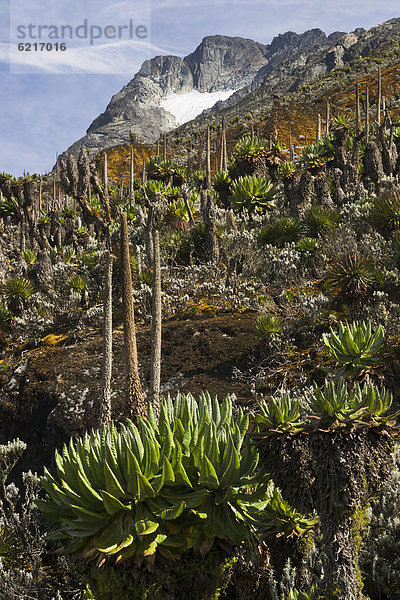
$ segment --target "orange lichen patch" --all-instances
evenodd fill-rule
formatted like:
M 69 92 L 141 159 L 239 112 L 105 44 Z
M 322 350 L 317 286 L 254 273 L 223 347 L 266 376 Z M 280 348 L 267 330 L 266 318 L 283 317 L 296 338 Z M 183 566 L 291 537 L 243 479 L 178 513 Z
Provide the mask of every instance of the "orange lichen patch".
M 374 72 L 365 74 L 343 81 L 339 75 L 349 74 L 344 68 L 326 75 L 323 79 L 316 81 L 312 85 L 306 86 L 298 91 L 292 101 L 283 105 L 280 110 L 278 129 L 278 137 L 285 148 L 289 149 L 289 137 L 295 150 L 304 147 L 306 143 L 311 143 L 316 141 L 318 114 L 321 118 L 321 134 L 324 134 L 326 126 L 326 103 L 329 99 L 331 117 L 343 113 L 351 119 L 355 119 L 356 105 L 356 80 L 359 84 L 361 112 L 361 126 L 364 126 L 365 118 L 364 105 L 367 84 L 369 89 L 370 117 L 371 125 L 377 118 L 378 78 L 378 65 L 374 65 Z M 392 119 L 400 116 L 400 106 L 392 106 L 392 102 L 400 92 L 400 63 L 382 70 L 381 78 L 382 84 L 382 96 L 385 100 L 388 112 Z M 315 94 L 313 101 L 301 100 L 305 95 L 304 91 L 311 95 Z M 331 85 L 339 78 L 339 85 Z M 321 93 L 317 94 L 320 86 Z
M 43 343 L 45 346 L 49 346 L 49 347 L 58 345 L 67 339 L 67 337 L 69 336 L 60 334 L 60 335 L 53 334 L 49 334 L 43 338 Z
M 131 145 L 125 144 L 106 149 L 107 150 L 108 179 L 120 184 L 123 182 L 128 186 L 130 179 L 130 167 Z M 156 153 L 155 148 L 150 145 L 136 142 L 133 144 L 134 154 L 134 178 L 142 179 L 143 168 L 143 164 L 152 156 Z M 99 172 L 102 172 L 104 160 L 104 150 L 96 156 L 96 164 Z

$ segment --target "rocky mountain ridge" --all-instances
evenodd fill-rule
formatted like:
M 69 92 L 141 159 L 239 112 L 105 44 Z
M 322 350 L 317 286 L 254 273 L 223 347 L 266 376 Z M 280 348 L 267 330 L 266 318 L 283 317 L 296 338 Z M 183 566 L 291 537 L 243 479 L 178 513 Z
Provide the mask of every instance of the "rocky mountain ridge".
M 356 59 L 370 56 L 378 51 L 381 46 L 400 37 L 400 18 L 394 18 L 367 31 L 359 27 L 351 33 L 335 32 L 328 36 L 319 29 L 313 29 L 300 34 L 289 32 L 276 36 L 268 46 L 248 39 L 216 35 L 204 38 L 194 52 L 183 58 L 176 56 L 158 56 L 145 62 L 131 81 L 113 96 L 105 111 L 90 124 L 85 136 L 73 144 L 67 151 L 77 155 L 84 146 L 94 155 L 103 149 L 130 142 L 132 133 L 138 141 L 152 144 L 163 134 L 174 130 L 183 135 L 192 127 L 191 122 L 181 125 L 174 115 L 162 106 L 166 98 L 173 98 L 191 103 L 186 94 L 196 91 L 204 95 L 206 109 L 195 117 L 199 119 L 198 127 L 204 121 L 213 121 L 216 113 L 225 109 L 228 118 L 238 111 L 251 111 L 259 104 L 272 105 L 273 96 L 283 97 L 335 71 L 350 66 Z M 211 94 L 217 95 L 225 92 L 225 98 L 210 102 Z
M 194 52 L 183 58 L 176 56 L 158 56 L 144 63 L 138 73 L 121 91 L 114 95 L 106 109 L 89 127 L 85 136 L 73 144 L 68 150 L 76 155 L 84 145 L 93 154 L 106 147 L 129 142 L 131 132 L 141 141 L 151 143 L 157 140 L 160 135 L 177 127 L 176 117 L 160 106 L 160 102 L 169 94 L 182 94 L 196 90 L 205 94 L 230 90 L 235 93 L 223 105 L 232 105 L 261 85 L 266 77 L 286 61 L 296 58 L 302 62 L 311 58 L 313 54 L 321 49 L 326 52 L 345 34 L 336 32 L 328 36 L 319 29 L 314 29 L 301 34 L 287 32 L 274 38 L 270 45 L 266 45 L 247 39 L 217 35 L 204 38 Z M 211 110 L 218 110 L 220 103 L 217 103 Z
M 384 69 L 393 67 L 399 63 L 400 27 L 400 18 L 395 18 L 366 31 L 360 27 L 351 33 L 329 36 L 335 43 L 329 47 L 315 47 L 313 51 L 308 53 L 300 52 L 293 58 L 287 58 L 265 73 L 262 81 L 256 80 L 251 89 L 247 88 L 237 92 L 224 102 L 219 102 L 210 110 L 206 110 L 196 120 L 197 130 L 216 120 L 220 121 L 222 112 L 228 121 L 236 117 L 251 112 L 257 121 L 256 114 L 266 113 L 272 108 L 274 96 L 289 104 L 295 94 L 298 101 L 301 94 L 306 103 L 315 106 L 322 100 L 336 94 L 340 88 L 344 89 L 356 79 L 368 79 L 372 72 L 377 72 L 378 64 Z M 191 123 L 186 123 L 173 132 L 172 137 L 183 138 L 190 133 Z M 261 72 L 257 79 L 262 77 Z

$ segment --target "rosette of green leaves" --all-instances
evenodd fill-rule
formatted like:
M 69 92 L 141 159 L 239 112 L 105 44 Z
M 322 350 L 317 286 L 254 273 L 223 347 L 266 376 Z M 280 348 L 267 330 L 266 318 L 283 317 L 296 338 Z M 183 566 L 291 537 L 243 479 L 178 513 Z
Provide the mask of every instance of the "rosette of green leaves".
M 279 166 L 279 172 L 282 177 L 286 179 L 292 179 L 295 174 L 297 169 L 296 164 L 292 161 L 283 161 Z
M 361 387 L 358 383 L 351 387 L 343 378 L 333 381 L 326 380 L 324 386 L 320 389 L 316 384 L 311 391 L 306 391 L 306 398 L 311 412 L 324 424 L 330 427 L 342 427 L 348 425 L 356 426 L 367 423 L 371 426 L 384 425 L 396 418 L 398 413 L 385 416 L 392 404 L 392 394 L 385 389 L 381 390 L 370 384 L 365 384 Z
M 300 405 L 297 399 L 291 398 L 289 394 L 283 394 L 279 396 L 274 396 L 268 399 L 264 399 L 259 406 L 259 412 L 252 415 L 253 419 L 257 426 L 257 433 L 262 436 L 269 435 L 273 435 L 279 433 L 297 433 L 303 424 L 300 418 Z
M 3 197 L 1 201 L 0 202 L 0 217 L 3 218 L 12 217 L 16 217 L 17 215 L 17 205 L 15 199 L 14 202 L 10 199 L 6 198 Z
M 296 218 L 290 217 L 284 217 L 272 224 L 268 224 L 262 227 L 258 235 L 259 244 L 263 245 L 270 244 L 282 248 L 286 244 L 295 242 L 299 239 L 301 232 L 301 227 L 300 223 Z
M 2 289 L 7 305 L 8 309 L 15 313 L 20 311 L 27 306 L 27 302 L 34 291 L 34 286 L 27 278 L 11 277 L 3 283 Z
M 313 238 L 316 238 L 327 233 L 331 232 L 336 229 L 341 219 L 340 212 L 336 209 L 331 209 L 325 206 L 315 205 L 306 210 L 304 216 L 304 230 L 307 235 Z
M 154 201 L 159 197 L 163 196 L 167 193 L 167 189 L 165 185 L 162 181 L 156 180 L 150 180 L 144 184 L 141 190 L 142 196 L 146 198 L 150 201 Z
M 190 218 L 188 212 L 184 199 L 182 197 L 175 200 L 169 204 L 167 212 L 166 219 L 168 222 L 177 223 L 180 221 L 184 221 L 189 222 Z M 187 200 L 191 214 L 195 214 L 196 210 L 195 200 L 194 197 L 189 197 Z
M 302 164 L 305 168 L 314 169 L 324 167 L 327 163 L 331 159 L 325 143 L 319 142 L 321 143 L 307 145 L 303 150 L 301 157 Z
M 384 231 L 392 231 L 400 229 L 400 193 L 392 192 L 389 196 L 377 198 L 373 203 L 370 216 L 373 225 Z
M 379 363 L 384 342 L 384 329 L 381 325 L 373 332 L 371 322 L 360 322 L 356 321 L 350 325 L 347 321 L 339 323 L 339 330 L 337 333 L 330 327 L 330 335 L 324 334 L 323 339 L 324 343 L 327 348 L 330 355 L 341 367 L 337 375 L 351 376 L 358 375 L 364 370 L 374 367 Z
M 339 294 L 351 298 L 361 297 L 366 295 L 372 289 L 375 282 L 375 277 L 373 265 L 369 259 L 357 253 L 351 253 L 337 259 L 332 265 L 324 280 L 327 287 L 333 294 Z
M 28 268 L 28 269 L 34 267 L 37 263 L 37 252 L 34 250 L 28 249 L 26 250 L 21 252 L 21 255 Z
M 258 316 L 255 322 L 255 327 L 257 336 L 262 339 L 266 339 L 273 338 L 279 335 L 283 328 L 283 323 L 281 317 L 274 315 L 264 314 Z
M 226 209 L 229 205 L 228 199 L 230 194 L 231 186 L 232 181 L 228 171 L 223 170 L 216 173 L 213 184 L 214 189 L 218 192 L 219 200 Z
M 263 512 L 263 519 L 268 522 L 267 532 L 270 534 L 285 535 L 289 537 L 296 535 L 300 536 L 310 531 L 317 523 L 319 519 L 315 515 L 307 517 L 296 510 L 286 501 L 282 497 L 280 490 L 271 483 L 268 492 L 268 500 L 257 503 L 257 508 Z
M 319 597 L 316 586 L 312 586 L 307 592 L 303 591 L 300 591 L 296 589 L 292 589 L 289 593 L 284 599 L 285 600 L 317 600 Z
M 256 176 L 240 177 L 232 182 L 231 187 L 231 195 L 229 199 L 233 205 L 239 209 L 246 208 L 250 213 L 261 210 L 265 208 L 270 209 L 274 206 L 273 200 L 277 192 L 272 183 L 267 179 Z
M 261 157 L 265 155 L 267 151 L 267 143 L 256 136 L 246 135 L 237 143 L 235 150 L 235 156 L 237 160 L 244 160 L 250 162 L 256 162 Z
M 112 556 L 118 561 L 133 559 L 139 562 L 157 552 L 169 557 L 178 557 L 191 548 L 206 553 L 217 539 L 232 544 L 239 544 L 252 538 L 257 529 L 271 527 L 271 517 L 265 518 L 256 503 L 268 501 L 269 476 L 261 469 L 257 469 L 259 457 L 257 449 L 244 441 L 249 419 L 239 408 L 235 419 L 232 414 L 232 402 L 228 396 L 221 404 L 206 393 L 197 401 L 190 395 L 178 395 L 174 401 L 169 397 L 162 400 L 158 424 L 150 406 L 148 419 L 139 418 L 137 426 L 129 421 L 117 430 L 114 424 L 73 440 L 56 455 L 57 476 L 53 477 L 46 469 L 42 481 L 47 498 L 38 502 L 38 506 L 49 519 L 59 524 L 51 537 L 62 542 L 61 551 L 99 560 Z

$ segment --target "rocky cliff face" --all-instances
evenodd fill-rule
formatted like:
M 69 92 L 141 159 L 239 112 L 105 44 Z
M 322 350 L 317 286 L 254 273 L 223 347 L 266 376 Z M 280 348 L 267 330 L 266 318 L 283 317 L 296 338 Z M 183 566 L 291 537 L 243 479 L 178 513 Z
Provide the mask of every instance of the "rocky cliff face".
M 400 19 L 393 19 L 368 31 L 357 29 L 351 33 L 335 32 L 328 36 L 319 29 L 313 29 L 302 34 L 290 32 L 277 36 L 268 46 L 247 39 L 215 36 L 205 38 L 193 53 L 184 58 L 173 56 L 159 56 L 145 62 L 133 79 L 112 98 L 106 109 L 89 127 L 86 135 L 71 146 L 68 150 L 76 155 L 84 145 L 92 153 L 96 153 L 102 149 L 130 142 L 130 131 L 142 142 L 153 143 L 162 134 L 176 128 L 178 124 L 176 117 L 162 106 L 164 100 L 174 94 L 180 100 L 185 100 L 185 93 L 196 90 L 204 94 L 204 106 L 209 107 L 202 113 L 201 98 L 197 97 L 198 114 L 205 116 L 230 107 L 252 107 L 261 97 L 264 103 L 275 94 L 282 95 L 290 93 L 332 70 L 345 66 L 357 57 L 370 55 L 383 41 L 400 34 Z M 232 91 L 228 99 L 218 100 L 209 94 Z M 186 111 L 193 118 L 197 115 Z

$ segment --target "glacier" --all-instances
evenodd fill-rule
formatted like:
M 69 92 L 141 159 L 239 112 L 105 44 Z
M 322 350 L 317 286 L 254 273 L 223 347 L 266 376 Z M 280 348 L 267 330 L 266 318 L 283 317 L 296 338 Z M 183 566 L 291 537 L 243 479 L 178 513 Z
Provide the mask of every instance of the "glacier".
M 231 88 L 230 90 L 211 92 L 200 92 L 196 90 L 180 93 L 171 93 L 164 97 L 160 102 L 159 106 L 170 113 L 174 116 L 178 125 L 181 125 L 197 117 L 204 110 L 212 107 L 216 102 L 228 99 L 236 90 Z

